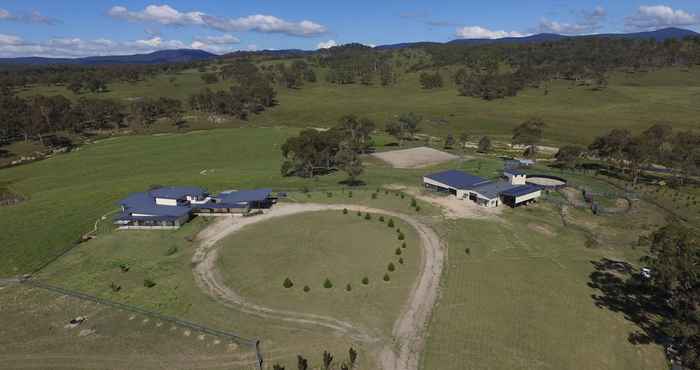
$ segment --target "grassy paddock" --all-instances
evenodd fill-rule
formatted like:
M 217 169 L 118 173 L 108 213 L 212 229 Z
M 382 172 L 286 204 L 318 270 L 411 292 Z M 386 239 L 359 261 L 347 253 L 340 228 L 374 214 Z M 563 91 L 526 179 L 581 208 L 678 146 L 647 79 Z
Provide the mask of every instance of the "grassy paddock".
M 232 287 L 244 297 L 258 304 L 281 309 L 325 315 L 349 321 L 380 332 L 381 336 L 388 336 L 416 276 L 420 250 L 416 233 L 411 227 L 395 218 L 395 228 L 387 227 L 388 216 L 383 223 L 375 213 L 369 221 L 353 212 L 344 215 L 341 211 L 325 211 L 299 214 L 250 226 L 221 242 L 218 265 L 227 285 Z M 407 247 L 401 249 L 402 241 L 397 240 L 397 228 L 405 234 Z M 284 278 L 290 278 L 295 285 L 290 288 L 283 288 Z M 327 278 L 333 283 L 333 288 L 326 288 L 322 285 Z M 388 263 L 394 264 L 395 272 L 388 271 Z M 391 279 L 388 283 L 382 279 L 387 272 Z M 369 285 L 362 284 L 363 277 L 369 277 Z M 310 292 L 304 292 L 303 286 L 310 286 Z M 351 284 L 351 291 L 346 290 L 346 284 Z M 401 256 L 395 254 L 397 248 L 401 250 Z M 403 264 L 398 262 L 401 257 Z

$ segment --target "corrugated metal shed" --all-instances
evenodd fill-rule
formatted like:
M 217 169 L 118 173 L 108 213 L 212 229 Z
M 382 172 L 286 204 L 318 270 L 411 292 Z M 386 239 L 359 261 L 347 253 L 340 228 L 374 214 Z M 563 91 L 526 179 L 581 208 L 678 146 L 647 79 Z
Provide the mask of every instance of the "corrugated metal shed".
M 536 185 L 529 184 L 527 185 L 521 185 L 508 190 L 502 192 L 501 194 L 507 196 L 517 197 L 533 193 L 542 190 L 542 188 Z

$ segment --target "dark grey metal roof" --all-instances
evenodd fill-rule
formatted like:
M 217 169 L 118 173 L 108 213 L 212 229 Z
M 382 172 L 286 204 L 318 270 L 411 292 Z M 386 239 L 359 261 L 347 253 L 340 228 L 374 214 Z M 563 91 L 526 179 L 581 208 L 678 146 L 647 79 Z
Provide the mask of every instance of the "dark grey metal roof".
M 499 180 L 480 185 L 471 189 L 476 192 L 489 199 L 496 199 L 501 194 L 507 191 L 518 187 L 523 185 L 513 185 L 507 181 Z
M 489 180 L 463 171 L 454 170 L 445 171 L 426 175 L 425 177 L 457 189 L 462 189 L 460 190 L 468 189 L 489 182 Z
M 228 203 L 233 204 L 238 203 L 257 202 L 261 202 L 266 200 L 271 197 L 272 189 L 257 189 L 255 190 L 247 190 L 231 192 L 226 192 L 219 194 L 216 198 L 223 203 Z
M 529 184 L 527 185 L 520 185 L 516 187 L 502 192 L 501 194 L 503 195 L 516 197 L 525 195 L 536 192 L 542 190 L 540 186 Z
M 208 195 L 205 189 L 198 187 L 163 187 L 161 188 L 154 189 L 149 192 L 153 197 L 173 199 L 181 199 L 187 196 L 198 197 L 202 197 Z

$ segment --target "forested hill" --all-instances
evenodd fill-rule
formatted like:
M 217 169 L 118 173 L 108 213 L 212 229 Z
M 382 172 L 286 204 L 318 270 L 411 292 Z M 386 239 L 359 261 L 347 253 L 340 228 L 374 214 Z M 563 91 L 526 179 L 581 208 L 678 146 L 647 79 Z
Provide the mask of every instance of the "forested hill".
M 55 58 L 33 57 L 11 58 L 0 58 L 0 63 L 7 64 L 34 65 L 56 65 L 60 64 L 81 65 L 133 64 L 148 64 L 177 63 L 199 61 L 211 59 L 216 57 L 216 55 L 203 50 L 183 49 L 177 49 L 175 50 L 164 50 L 146 54 L 103 56 L 95 56 L 80 58 Z

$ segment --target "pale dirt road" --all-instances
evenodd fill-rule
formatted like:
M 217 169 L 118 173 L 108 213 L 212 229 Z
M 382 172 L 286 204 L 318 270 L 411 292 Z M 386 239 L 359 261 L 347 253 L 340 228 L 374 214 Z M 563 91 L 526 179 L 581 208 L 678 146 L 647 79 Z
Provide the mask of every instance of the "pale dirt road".
M 324 327 L 366 343 L 378 343 L 382 349 L 376 356 L 382 370 L 417 370 L 421 353 L 424 347 L 426 327 L 439 294 L 439 285 L 447 255 L 447 251 L 441 243 L 437 234 L 428 226 L 411 216 L 384 210 L 354 205 L 294 204 L 280 204 L 263 215 L 247 218 L 237 217 L 221 218 L 198 235 L 198 246 L 192 259 L 194 276 L 197 283 L 204 291 L 224 304 L 243 312 L 261 317 Z M 325 316 L 275 309 L 250 302 L 222 283 L 222 280 L 216 269 L 217 250 L 216 243 L 246 226 L 274 218 L 287 216 L 305 212 L 329 210 L 343 210 L 367 212 L 386 215 L 400 219 L 415 228 L 421 240 L 421 258 L 418 276 L 412 287 L 409 297 L 393 327 L 391 338 L 385 338 L 373 331 L 355 324 Z

